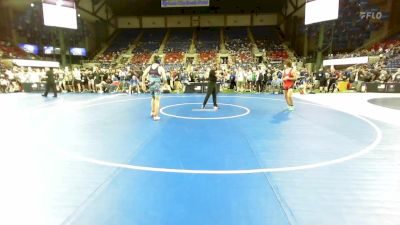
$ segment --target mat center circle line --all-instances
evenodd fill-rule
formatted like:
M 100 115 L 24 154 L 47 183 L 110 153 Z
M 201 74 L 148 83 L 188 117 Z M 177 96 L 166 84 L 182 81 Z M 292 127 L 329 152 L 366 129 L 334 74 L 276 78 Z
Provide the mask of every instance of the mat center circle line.
M 200 117 L 182 116 L 176 115 L 165 112 L 166 109 L 180 106 L 189 105 L 201 105 L 201 103 L 178 103 L 180 104 L 175 104 L 167 106 L 164 107 L 160 109 L 160 113 L 163 115 L 171 117 L 180 119 L 193 120 L 217 120 L 232 119 L 242 117 L 247 115 L 250 114 L 251 110 L 248 108 L 243 106 L 232 104 L 223 103 L 219 103 L 219 105 L 224 106 L 229 106 L 239 108 L 245 110 L 245 112 L 240 114 L 231 116 L 211 117 Z

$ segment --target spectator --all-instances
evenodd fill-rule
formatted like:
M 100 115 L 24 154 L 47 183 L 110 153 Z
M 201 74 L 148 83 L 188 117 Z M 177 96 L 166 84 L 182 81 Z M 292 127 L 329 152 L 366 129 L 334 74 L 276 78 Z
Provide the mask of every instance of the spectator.
M 245 81 L 246 73 L 244 69 L 240 67 L 237 73 L 237 92 L 244 92 L 244 88 L 246 80 Z
M 140 92 L 140 85 L 138 77 L 136 75 L 132 75 L 132 77 L 129 82 L 129 94 L 132 94 L 135 89 L 138 95 Z
M 3 93 L 7 93 L 9 90 L 10 85 L 10 81 L 6 77 L 5 75 L 0 75 L 0 92 Z

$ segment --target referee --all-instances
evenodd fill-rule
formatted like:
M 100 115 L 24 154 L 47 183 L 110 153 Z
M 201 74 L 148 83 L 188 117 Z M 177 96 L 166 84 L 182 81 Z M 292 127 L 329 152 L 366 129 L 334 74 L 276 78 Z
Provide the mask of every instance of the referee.
M 202 109 L 205 109 L 206 105 L 211 94 L 212 94 L 213 98 L 214 110 L 218 110 L 217 99 L 217 83 L 216 85 L 217 79 L 217 73 L 216 75 L 217 66 L 215 65 L 214 64 L 209 72 L 209 78 L 207 94 L 204 100 L 202 107 Z
M 54 68 L 46 68 L 46 74 L 47 78 L 46 83 L 46 88 L 45 93 L 41 96 L 46 97 L 47 97 L 49 91 L 52 89 L 54 94 L 53 97 L 57 98 L 57 90 L 54 76 L 55 76 L 53 69 Z

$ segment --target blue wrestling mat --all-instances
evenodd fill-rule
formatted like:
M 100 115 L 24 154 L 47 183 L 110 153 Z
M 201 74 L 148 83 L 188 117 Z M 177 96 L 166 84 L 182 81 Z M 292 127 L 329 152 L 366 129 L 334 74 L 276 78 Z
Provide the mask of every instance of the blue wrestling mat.
M 304 101 L 295 99 L 296 110 L 287 111 L 283 96 L 265 95 L 238 95 L 218 96 L 219 109 L 215 111 L 210 103 L 205 111 L 200 109 L 204 95 L 163 95 L 161 102 L 161 120 L 154 122 L 150 116 L 150 98 L 146 95 L 129 96 L 123 95 L 64 95 L 58 99 L 42 99 L 37 95 L 11 96 L 16 99 L 10 108 L 19 112 L 25 136 L 24 151 L 40 155 L 42 184 L 48 193 L 41 197 L 47 205 L 44 224 L 103 225 L 270 225 L 373 224 L 393 224 L 400 221 L 398 202 L 388 203 L 391 208 L 375 209 L 385 196 L 379 186 L 387 173 L 379 170 L 396 164 L 382 163 L 393 140 L 386 140 L 384 133 L 395 129 L 362 117 Z M 399 181 L 391 178 L 387 182 Z

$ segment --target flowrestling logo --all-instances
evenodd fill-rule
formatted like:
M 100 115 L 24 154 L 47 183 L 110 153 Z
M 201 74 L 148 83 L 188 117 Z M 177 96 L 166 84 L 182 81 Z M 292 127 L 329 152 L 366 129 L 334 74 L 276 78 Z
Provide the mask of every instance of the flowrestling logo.
M 369 20 L 367 19 L 381 20 L 383 15 L 383 13 L 378 11 L 379 12 L 365 11 L 364 12 L 360 12 L 360 15 L 361 19 L 364 19 Z

